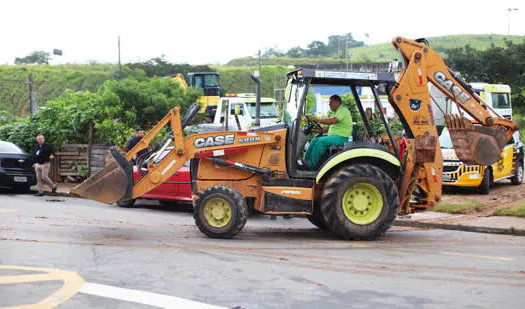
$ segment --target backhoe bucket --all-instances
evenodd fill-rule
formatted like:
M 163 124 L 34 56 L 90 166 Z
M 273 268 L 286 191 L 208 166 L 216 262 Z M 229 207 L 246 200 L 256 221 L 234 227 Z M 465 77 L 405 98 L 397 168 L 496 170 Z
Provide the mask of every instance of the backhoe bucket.
M 131 163 L 127 161 L 121 151 L 116 147 L 111 147 L 108 153 L 111 161 L 101 171 L 89 178 L 79 185 L 71 189 L 70 194 L 76 196 L 109 204 L 113 204 L 118 201 L 131 199 L 132 195 L 133 179 L 133 167 Z
M 453 146 L 458 159 L 463 162 L 469 164 L 477 164 L 487 166 L 491 165 L 501 159 L 501 153 L 507 141 L 506 129 L 503 126 L 496 129 L 490 127 L 474 126 L 469 119 L 459 116 L 453 115 L 451 116 L 445 116 L 445 121 L 448 128 Z

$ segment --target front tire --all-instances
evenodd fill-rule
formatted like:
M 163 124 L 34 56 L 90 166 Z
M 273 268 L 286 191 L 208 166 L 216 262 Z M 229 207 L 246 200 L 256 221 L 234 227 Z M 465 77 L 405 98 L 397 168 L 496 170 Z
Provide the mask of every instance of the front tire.
M 511 183 L 514 185 L 519 185 L 522 183 L 523 179 L 523 171 L 524 173 L 523 165 L 520 163 L 519 162 L 514 175 L 511 179 Z
M 486 168 L 484 173 L 482 181 L 478 188 L 478 193 L 483 194 L 489 194 L 492 181 L 493 181 L 492 174 L 492 169 L 490 168 Z
M 194 217 L 195 222 L 201 232 L 211 238 L 216 238 L 229 239 L 233 237 L 242 230 L 247 220 L 247 204 L 243 197 L 238 191 L 226 186 L 213 186 L 201 193 L 195 202 Z
M 346 240 L 372 240 L 385 233 L 391 226 L 397 215 L 399 204 L 399 198 L 397 188 L 390 177 L 381 169 L 375 166 L 367 164 L 358 164 L 344 167 L 331 176 L 325 185 L 322 197 L 321 212 L 329 230 L 339 237 Z

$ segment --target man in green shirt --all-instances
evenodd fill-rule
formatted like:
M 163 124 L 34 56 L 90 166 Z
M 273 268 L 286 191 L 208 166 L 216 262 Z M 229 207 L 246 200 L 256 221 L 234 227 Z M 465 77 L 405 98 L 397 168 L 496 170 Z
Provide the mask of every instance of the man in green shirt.
M 322 129 L 329 131 L 328 132 L 327 136 L 315 137 L 310 143 L 304 158 L 303 160 L 299 160 L 298 164 L 303 168 L 313 170 L 317 169 L 322 156 L 329 147 L 335 145 L 344 145 L 347 141 L 352 132 L 353 123 L 350 111 L 345 107 L 341 105 L 341 97 L 337 95 L 330 96 L 329 106 L 330 108 L 327 119 L 318 119 L 312 116 L 308 116 L 308 119 L 327 126 Z

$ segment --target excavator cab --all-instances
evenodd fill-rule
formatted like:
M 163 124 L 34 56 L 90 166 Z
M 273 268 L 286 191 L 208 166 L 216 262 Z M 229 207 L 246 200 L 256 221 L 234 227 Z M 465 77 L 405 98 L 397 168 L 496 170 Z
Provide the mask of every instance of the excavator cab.
M 386 89 L 387 85 L 395 82 L 394 74 L 385 72 L 379 73 L 340 72 L 323 70 L 305 69 L 289 72 L 286 92 L 286 112 L 282 119 L 290 124 L 289 136 L 288 167 L 291 177 L 315 178 L 319 175 L 321 177 L 335 166 L 330 162 L 330 158 L 346 150 L 353 149 L 355 158 L 360 158 L 359 152 L 368 153 L 357 149 L 373 149 L 385 152 L 394 159 L 399 156 L 394 137 L 385 114 L 381 112 L 378 113 L 388 141 L 383 143 L 372 141 L 372 137 L 376 136 L 366 113 L 367 108 L 380 111 L 384 110 L 380 97 L 380 89 Z M 307 144 L 314 137 L 323 135 L 322 133 L 312 134 L 312 129 L 316 128 L 319 132 L 320 126 L 315 122 L 308 120 L 307 116 L 315 115 L 319 116 L 328 112 L 328 103 L 313 102 L 312 93 L 316 93 L 315 89 L 324 91 L 333 91 L 349 93 L 354 97 L 359 113 L 359 119 L 353 119 L 354 123 L 352 134 L 347 137 L 349 142 L 342 146 L 334 146 L 327 148 L 317 169 L 313 171 L 303 170 L 297 164 L 298 160 L 302 159 Z M 362 124 L 365 130 L 366 141 L 359 142 L 352 137 Z M 372 95 L 374 99 L 362 100 L 359 95 L 366 88 Z

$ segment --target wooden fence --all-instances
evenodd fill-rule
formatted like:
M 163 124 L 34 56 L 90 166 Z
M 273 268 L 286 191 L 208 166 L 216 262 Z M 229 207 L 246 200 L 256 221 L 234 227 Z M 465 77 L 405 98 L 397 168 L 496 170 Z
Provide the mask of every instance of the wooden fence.
M 105 160 L 105 152 L 109 149 L 110 145 L 101 145 L 95 144 L 91 146 L 91 150 L 90 152 L 88 144 L 68 144 L 66 145 L 62 145 L 59 149 L 55 151 L 56 156 L 51 165 L 50 177 L 56 182 L 69 182 L 79 180 L 79 169 L 83 169 L 88 168 L 89 175 L 93 175 L 102 169 L 106 163 Z

